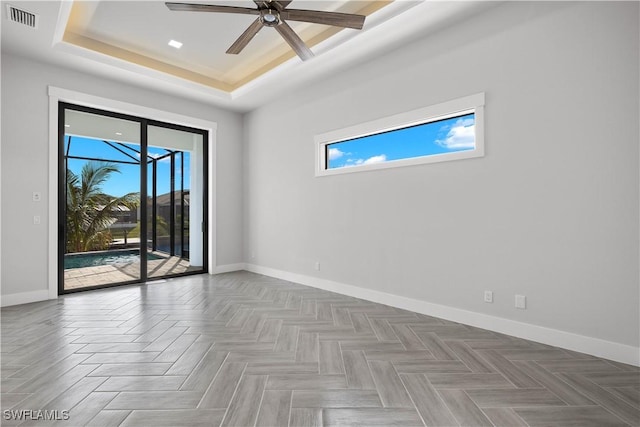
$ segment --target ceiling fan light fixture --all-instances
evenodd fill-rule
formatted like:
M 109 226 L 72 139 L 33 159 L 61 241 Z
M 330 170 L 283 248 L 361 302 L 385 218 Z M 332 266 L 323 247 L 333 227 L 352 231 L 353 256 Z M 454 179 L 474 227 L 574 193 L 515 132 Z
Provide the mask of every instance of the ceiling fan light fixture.
M 269 9 L 261 9 L 260 19 L 261 23 L 265 26 L 272 27 L 276 26 L 280 24 L 280 16 L 277 10 Z

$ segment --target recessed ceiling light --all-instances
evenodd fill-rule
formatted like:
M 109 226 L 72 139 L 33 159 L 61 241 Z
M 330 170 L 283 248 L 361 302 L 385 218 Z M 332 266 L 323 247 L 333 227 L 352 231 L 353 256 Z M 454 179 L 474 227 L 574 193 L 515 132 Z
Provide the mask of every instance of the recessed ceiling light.
M 172 39 L 172 40 L 169 41 L 168 45 L 173 47 L 177 49 L 179 49 L 182 47 L 183 43 L 180 42 Z
M 63 125 L 67 128 L 71 126 L 68 124 Z
M 122 134 L 121 132 L 116 132 L 115 134 L 119 136 L 123 135 Z

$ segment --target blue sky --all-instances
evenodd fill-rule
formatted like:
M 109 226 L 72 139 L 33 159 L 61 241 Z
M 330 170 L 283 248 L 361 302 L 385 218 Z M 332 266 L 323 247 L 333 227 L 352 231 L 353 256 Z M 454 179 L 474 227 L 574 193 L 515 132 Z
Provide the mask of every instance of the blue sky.
M 329 169 L 379 163 L 395 160 L 468 150 L 475 148 L 475 118 L 473 113 L 466 115 L 379 134 L 367 136 L 347 141 L 327 145 L 327 153 Z
M 118 197 L 131 192 L 140 192 L 140 165 L 116 164 L 122 173 L 114 173 L 109 180 L 103 186 L 102 191 L 110 195 Z M 108 160 L 133 160 L 109 146 L 100 140 L 73 136 L 69 156 L 76 156 L 98 158 Z M 158 195 L 168 193 L 170 189 L 170 158 L 160 160 L 157 164 L 158 176 Z M 76 159 L 69 159 L 68 166 L 73 173 L 80 175 L 83 165 L 88 161 Z M 189 189 L 190 166 L 189 153 L 185 153 L 185 189 Z M 148 154 L 155 157 L 166 154 L 166 150 L 154 147 L 148 147 Z M 179 189 L 180 177 L 178 168 L 176 168 L 176 189 Z M 135 144 L 126 144 L 139 151 L 139 146 Z M 122 149 L 130 154 L 137 157 L 134 152 Z M 65 139 L 65 151 L 67 147 L 68 135 Z M 149 182 L 151 178 L 151 169 L 149 165 Z M 151 193 L 151 186 L 149 186 L 149 196 Z M 176 165 L 180 164 L 177 157 Z

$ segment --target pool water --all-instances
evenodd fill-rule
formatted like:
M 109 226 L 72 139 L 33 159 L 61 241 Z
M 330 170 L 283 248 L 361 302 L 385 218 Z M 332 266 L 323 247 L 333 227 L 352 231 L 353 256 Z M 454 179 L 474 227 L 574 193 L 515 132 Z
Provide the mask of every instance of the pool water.
M 140 262 L 140 257 L 139 250 L 127 250 L 125 251 L 117 251 L 93 253 L 89 253 L 65 255 L 64 260 L 64 268 L 69 269 L 108 265 L 119 265 Z M 163 258 L 152 253 L 147 253 L 147 260 L 154 260 L 163 259 Z

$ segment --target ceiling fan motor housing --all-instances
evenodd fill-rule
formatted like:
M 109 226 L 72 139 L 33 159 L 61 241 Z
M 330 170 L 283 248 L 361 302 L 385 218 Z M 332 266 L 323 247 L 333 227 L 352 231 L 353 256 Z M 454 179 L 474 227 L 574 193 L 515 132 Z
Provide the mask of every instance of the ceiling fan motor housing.
M 281 23 L 280 15 L 278 11 L 273 9 L 260 9 L 260 21 L 264 26 L 271 27 L 275 27 Z

